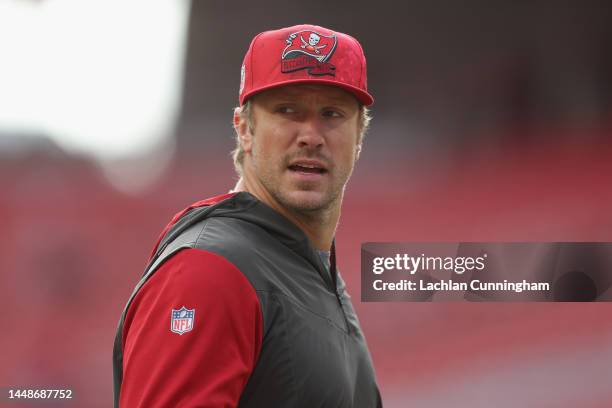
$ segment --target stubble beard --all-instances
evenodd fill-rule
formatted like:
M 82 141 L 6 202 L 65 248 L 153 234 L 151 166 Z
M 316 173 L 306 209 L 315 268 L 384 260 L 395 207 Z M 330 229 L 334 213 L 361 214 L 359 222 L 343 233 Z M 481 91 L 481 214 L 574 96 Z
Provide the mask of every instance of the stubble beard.
M 253 160 L 255 174 L 259 182 L 273 198 L 278 203 L 289 211 L 306 219 L 324 221 L 336 207 L 339 201 L 341 202 L 345 187 L 350 177 L 350 173 L 332 180 L 328 188 L 322 193 L 322 197 L 318 199 L 300 199 L 292 196 L 291 192 L 284 191 L 281 185 L 281 181 L 287 171 L 287 167 L 291 160 L 295 159 L 295 155 L 286 157 L 276 164 L 276 169 L 262 168 L 258 157 L 254 153 Z M 297 157 L 304 157 L 313 158 L 313 155 L 300 155 Z M 305 187 L 303 191 L 309 191 Z

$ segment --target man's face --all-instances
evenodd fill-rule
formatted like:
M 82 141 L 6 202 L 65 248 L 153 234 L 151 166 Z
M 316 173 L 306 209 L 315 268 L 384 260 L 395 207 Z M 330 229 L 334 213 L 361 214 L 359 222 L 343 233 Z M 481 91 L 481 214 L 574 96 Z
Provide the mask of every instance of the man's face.
M 252 102 L 253 133 L 250 137 L 250 143 L 243 144 L 245 155 L 243 170 L 244 176 L 264 188 L 273 199 L 289 210 L 303 213 L 324 210 L 335 204 L 340 205 L 344 188 L 352 172 L 358 152 L 359 116 L 359 104 L 352 95 L 336 87 L 320 85 L 289 85 L 264 92 L 256 96 Z

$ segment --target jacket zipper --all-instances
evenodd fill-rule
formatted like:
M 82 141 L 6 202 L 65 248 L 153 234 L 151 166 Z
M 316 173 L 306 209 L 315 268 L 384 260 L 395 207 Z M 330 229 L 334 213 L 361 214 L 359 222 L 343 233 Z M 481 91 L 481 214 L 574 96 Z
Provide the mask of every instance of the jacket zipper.
M 339 305 L 340 309 L 345 321 L 346 330 L 349 335 L 351 331 L 347 316 L 338 291 L 337 276 L 336 262 L 335 249 L 335 240 L 333 240 L 331 245 L 330 262 L 330 272 L 332 280 L 333 287 L 333 291 L 335 295 Z

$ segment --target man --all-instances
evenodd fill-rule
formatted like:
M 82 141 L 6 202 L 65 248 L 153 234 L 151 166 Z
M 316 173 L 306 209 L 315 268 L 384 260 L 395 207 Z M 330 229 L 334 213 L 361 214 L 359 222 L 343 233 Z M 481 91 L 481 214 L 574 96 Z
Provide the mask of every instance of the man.
M 233 114 L 237 141 L 234 159 L 240 178 L 232 193 L 198 202 L 176 215 L 162 234 L 143 277 L 126 306 L 116 335 L 114 352 L 115 406 L 133 407 L 382 407 L 369 352 L 344 284 L 335 266 L 334 236 L 340 214 L 344 189 L 360 151 L 362 139 L 369 119 L 366 106 L 374 101 L 367 91 L 365 58 L 358 42 L 350 36 L 317 26 L 301 25 L 262 33 L 253 39 L 242 66 L 239 106 Z

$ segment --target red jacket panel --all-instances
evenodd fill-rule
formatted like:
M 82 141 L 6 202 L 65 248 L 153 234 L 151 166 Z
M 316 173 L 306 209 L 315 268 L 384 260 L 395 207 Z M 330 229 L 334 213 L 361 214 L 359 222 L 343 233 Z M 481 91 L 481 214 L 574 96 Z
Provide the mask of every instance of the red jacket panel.
M 240 271 L 223 257 L 200 249 L 183 249 L 163 263 L 155 274 L 140 289 L 128 310 L 123 328 L 124 374 L 119 406 L 129 408 L 148 407 L 235 407 L 254 367 L 261 347 L 263 324 L 261 307 L 254 288 Z M 194 310 L 192 329 L 181 334 L 171 331 L 172 311 L 183 308 Z

